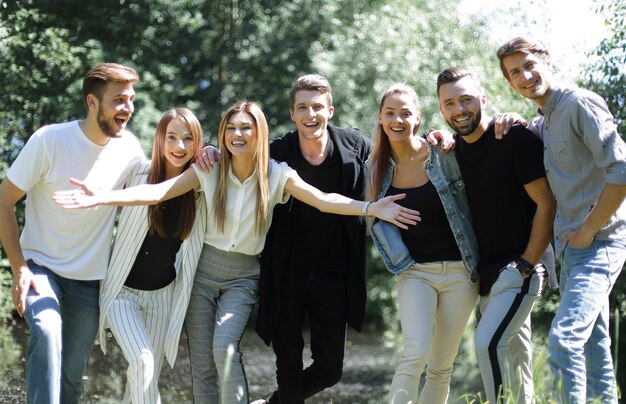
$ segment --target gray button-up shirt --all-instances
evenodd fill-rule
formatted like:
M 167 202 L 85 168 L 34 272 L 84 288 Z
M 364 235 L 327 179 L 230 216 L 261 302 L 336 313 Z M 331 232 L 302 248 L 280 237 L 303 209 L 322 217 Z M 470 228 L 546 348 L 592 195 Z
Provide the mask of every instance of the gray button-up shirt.
M 544 108 L 539 112 L 544 114 L 535 121 L 544 142 L 544 163 L 548 180 L 557 202 L 557 214 L 554 227 L 558 254 L 562 253 L 564 246 L 561 241 L 566 235 L 578 229 L 597 202 L 606 183 L 626 185 L 626 145 L 618 132 L 612 115 L 603 99 L 593 92 L 576 88 L 554 88 Z M 622 205 L 609 221 L 595 236 L 595 240 L 613 240 L 626 243 L 626 203 Z

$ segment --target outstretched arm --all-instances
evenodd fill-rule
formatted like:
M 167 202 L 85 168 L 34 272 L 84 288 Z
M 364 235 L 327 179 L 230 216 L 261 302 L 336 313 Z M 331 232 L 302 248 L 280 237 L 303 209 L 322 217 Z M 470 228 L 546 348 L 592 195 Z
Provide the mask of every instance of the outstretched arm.
M 524 185 L 525 190 L 529 196 L 537 205 L 529 240 L 526 248 L 521 258 L 534 265 L 540 260 L 552 238 L 553 230 L 553 224 L 556 212 L 556 203 L 553 196 L 546 178 L 542 177 Z
M 404 194 L 390 196 L 379 200 L 375 202 L 367 202 L 355 200 L 336 193 L 325 193 L 310 185 L 300 178 L 297 172 L 293 171 L 288 174 L 288 179 L 285 185 L 285 190 L 297 199 L 324 212 L 352 216 L 359 216 L 363 215 L 374 216 L 378 218 L 389 222 L 403 229 L 408 229 L 407 224 L 415 225 L 420 220 L 419 212 L 403 207 L 395 203 L 395 201 L 404 198 Z
M 118 205 L 122 206 L 141 205 L 150 205 L 174 198 L 187 192 L 193 189 L 199 185 L 199 179 L 193 168 L 189 167 L 187 170 L 178 176 L 158 184 L 145 184 L 120 190 L 94 192 L 81 181 L 74 179 L 69 180 L 71 183 L 80 187 L 80 190 L 64 191 L 57 191 L 53 196 L 55 202 L 69 209 L 86 208 L 98 205 Z

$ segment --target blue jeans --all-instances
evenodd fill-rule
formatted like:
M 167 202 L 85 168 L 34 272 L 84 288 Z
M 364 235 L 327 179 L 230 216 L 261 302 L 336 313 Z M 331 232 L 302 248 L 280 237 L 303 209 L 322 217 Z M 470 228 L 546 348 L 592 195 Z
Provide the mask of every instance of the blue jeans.
M 587 398 L 598 399 L 604 403 L 617 403 L 616 383 L 610 349 L 609 318 L 609 295 L 626 259 L 626 245 L 610 241 L 594 241 L 589 248 L 577 249 L 567 246 L 563 254 L 560 278 L 561 302 L 553 320 L 548 338 L 549 364 L 555 376 L 555 390 L 563 403 L 585 403 Z
M 26 309 L 24 315 L 30 332 L 26 357 L 26 382 L 28 403 L 78 403 L 80 398 L 82 379 L 98 328 L 99 308 L 98 304 L 99 292 L 99 281 L 78 281 L 61 277 L 52 271 L 29 260 L 28 265 L 39 285 L 39 294 L 30 288 L 26 300 Z

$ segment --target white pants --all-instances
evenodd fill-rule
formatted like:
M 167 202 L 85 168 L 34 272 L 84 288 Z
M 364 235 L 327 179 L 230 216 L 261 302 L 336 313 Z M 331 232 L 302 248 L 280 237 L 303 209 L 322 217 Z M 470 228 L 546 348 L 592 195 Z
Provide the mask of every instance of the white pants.
M 158 387 L 158 381 L 164 357 L 164 340 L 167 329 L 171 307 L 174 282 L 166 287 L 152 292 L 123 287 L 109 309 L 107 318 L 111 329 L 129 365 L 127 372 L 127 381 L 124 402 L 153 404 L 161 402 Z
M 541 266 L 528 278 L 524 279 L 516 267 L 510 264 L 502 270 L 489 295 L 480 297 L 481 318 L 478 324 L 475 337 L 476 352 L 481 374 L 485 388 L 487 400 L 491 403 L 510 402 L 531 403 L 534 393 L 532 373 L 532 351 L 530 314 L 535 302 L 541 294 L 547 277 L 545 269 Z
M 389 402 L 394 404 L 401 403 L 416 402 L 420 379 L 422 373 L 427 364 L 426 381 L 420 397 L 420 402 L 429 404 L 446 403 L 454 361 L 468 320 L 475 306 L 478 294 L 478 284 L 473 284 L 469 279 L 469 274 L 462 261 L 441 261 L 424 264 L 416 264 L 398 276 L 398 296 L 400 317 L 404 342 L 403 352 L 393 379 L 389 395 Z

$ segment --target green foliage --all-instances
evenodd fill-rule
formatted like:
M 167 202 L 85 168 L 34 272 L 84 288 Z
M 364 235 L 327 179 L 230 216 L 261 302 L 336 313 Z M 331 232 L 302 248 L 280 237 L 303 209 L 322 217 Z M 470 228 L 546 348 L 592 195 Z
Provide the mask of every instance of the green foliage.
M 626 3 L 619 0 L 603 0 L 598 8 L 598 12 L 606 16 L 606 24 L 609 29 L 609 36 L 605 38 L 591 56 L 595 62 L 588 67 L 581 82 L 582 85 L 600 94 L 606 101 L 615 118 L 619 131 L 622 135 L 626 134 L 626 95 L 623 90 L 626 86 Z
M 13 309 L 13 305 L 10 290 L 12 279 L 11 270 L 10 272 L 8 260 L 4 259 L 0 253 L 0 329 L 5 328 L 2 326 L 4 321 L 10 319 Z
M 396 339 L 400 334 L 399 316 L 397 312 L 397 298 L 396 277 L 386 269 L 376 248 L 370 238 L 367 239 L 367 249 L 368 255 L 366 276 L 368 297 L 366 309 L 366 315 L 365 324 L 371 331 L 376 330 L 386 330 L 388 339 L 395 345 Z
M 338 20 L 330 41 L 338 46 L 324 48 L 319 44 L 313 48 L 319 55 L 314 64 L 333 82 L 336 95 L 336 120 L 346 126 L 358 126 L 366 133 L 372 133 L 377 120 L 379 96 L 393 82 L 406 82 L 414 86 L 420 98 L 423 129 L 434 127 L 447 128 L 440 114 L 436 88 L 436 76 L 445 68 L 459 66 L 469 69 L 482 81 L 487 93 L 490 97 L 489 112 L 505 111 L 528 112 L 528 104 L 510 91 L 499 70 L 494 47 L 488 44 L 488 36 L 483 21 L 462 22 L 457 12 L 459 0 L 447 0 L 438 2 L 401 0 L 393 3 L 386 3 L 354 15 L 352 23 L 347 25 Z
M 90 40 L 78 45 L 74 43 L 68 30 L 54 27 L 46 26 L 46 17 L 36 10 L 18 9 L 13 13 L 0 15 L 0 86 L 3 90 L 0 95 L 0 159 L 10 163 L 30 134 L 43 125 L 82 115 L 82 101 L 75 95 L 86 66 L 90 66 L 98 57 L 97 44 Z
M 137 113 L 132 123 L 137 132 L 145 136 L 152 134 L 149 128 L 154 126 L 155 115 L 151 113 L 149 117 L 141 116 L 144 107 L 159 111 L 178 105 L 188 106 L 197 114 L 207 134 L 214 132 L 217 128 L 222 110 L 237 99 L 246 98 L 260 101 L 272 127 L 284 130 L 289 122 L 288 106 L 286 93 L 292 80 L 298 75 L 311 69 L 310 46 L 331 29 L 331 14 L 339 10 L 347 16 L 356 6 L 345 0 L 330 5 L 306 0 L 284 1 L 225 1 L 182 0 L 175 2 L 167 0 L 141 0 L 130 2 L 98 1 L 85 8 L 80 0 L 65 0 L 54 2 L 33 2 L 56 25 L 75 33 L 79 42 L 95 39 L 102 45 L 105 58 L 131 64 L 139 68 L 142 80 L 138 87 Z M 67 8 L 77 11 L 68 15 Z M 97 22 L 107 20 L 106 26 Z

